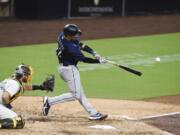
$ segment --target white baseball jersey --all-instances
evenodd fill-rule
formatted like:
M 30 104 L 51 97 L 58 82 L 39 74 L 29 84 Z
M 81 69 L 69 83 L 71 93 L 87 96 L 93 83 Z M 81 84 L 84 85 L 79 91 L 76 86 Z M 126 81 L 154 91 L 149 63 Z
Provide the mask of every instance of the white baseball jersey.
M 4 92 L 5 91 L 6 91 L 10 94 L 11 98 L 10 102 L 11 102 L 19 96 L 20 96 L 20 95 L 23 91 L 21 84 L 16 80 L 9 78 L 7 79 L 6 79 L 0 83 L 0 104 L 3 104 L 2 97 L 2 96 Z
M 21 85 L 18 81 L 11 78 L 7 78 L 9 79 L 5 79 L 4 81 L 0 82 L 0 111 L 1 109 L 0 114 L 0 119 L 12 118 L 17 117 L 17 114 L 10 109 L 5 106 L 2 99 L 2 96 L 5 91 L 7 91 L 10 95 L 11 96 L 10 103 L 19 96 L 20 96 L 23 91 L 23 89 Z

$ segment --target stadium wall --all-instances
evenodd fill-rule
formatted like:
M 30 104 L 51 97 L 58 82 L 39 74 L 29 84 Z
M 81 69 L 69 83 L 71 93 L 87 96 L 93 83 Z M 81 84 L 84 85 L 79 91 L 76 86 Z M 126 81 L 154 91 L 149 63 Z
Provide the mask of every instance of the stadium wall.
M 120 16 L 139 15 L 160 14 L 175 13 L 179 13 L 180 11 L 180 0 L 127 0 L 14 0 L 14 9 L 15 15 L 17 18 L 30 19 L 53 19 L 66 18 L 79 17 L 110 16 Z

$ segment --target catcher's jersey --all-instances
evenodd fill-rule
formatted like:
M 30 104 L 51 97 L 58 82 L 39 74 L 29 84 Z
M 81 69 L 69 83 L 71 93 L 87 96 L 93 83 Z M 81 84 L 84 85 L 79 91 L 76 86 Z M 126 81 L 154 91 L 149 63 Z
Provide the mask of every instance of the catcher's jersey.
M 0 104 L 3 104 L 2 97 L 4 91 L 6 91 L 10 94 L 11 98 L 10 102 L 11 102 L 19 96 L 20 96 L 23 91 L 22 85 L 16 80 L 9 78 L 7 79 L 3 80 L 5 81 L 0 82 Z

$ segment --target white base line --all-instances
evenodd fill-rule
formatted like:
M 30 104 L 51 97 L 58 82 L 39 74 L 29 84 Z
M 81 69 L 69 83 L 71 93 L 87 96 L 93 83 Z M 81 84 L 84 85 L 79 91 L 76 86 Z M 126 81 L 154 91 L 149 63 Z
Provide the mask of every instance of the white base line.
M 156 118 L 161 117 L 175 115 L 180 114 L 180 112 L 174 112 L 170 113 L 167 113 L 158 115 L 148 116 L 143 117 L 139 118 L 134 118 L 127 116 L 121 116 L 122 119 L 130 120 L 135 121 L 143 120 Z
M 148 116 L 139 118 L 135 118 L 131 117 L 124 115 L 126 116 L 114 115 L 110 115 L 110 119 L 123 120 L 123 119 L 133 121 L 137 121 L 151 119 L 160 117 L 169 116 L 176 115 L 180 114 L 180 112 L 170 112 L 172 113 L 167 113 L 158 115 Z M 173 135 L 175 134 L 165 131 L 164 132 L 168 133 L 165 135 Z

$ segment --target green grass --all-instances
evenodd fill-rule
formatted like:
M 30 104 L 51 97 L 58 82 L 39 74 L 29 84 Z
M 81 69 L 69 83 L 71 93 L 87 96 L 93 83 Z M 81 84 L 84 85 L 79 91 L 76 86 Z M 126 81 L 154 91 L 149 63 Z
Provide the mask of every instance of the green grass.
M 86 95 L 89 97 L 101 98 L 124 99 L 141 99 L 153 97 L 172 95 L 180 94 L 180 82 L 179 84 L 180 76 L 179 70 L 180 68 L 180 33 L 176 33 L 172 34 L 166 34 L 150 36 L 144 36 L 125 38 L 115 38 L 109 39 L 95 40 L 83 41 L 88 44 L 103 56 L 109 56 L 109 58 L 118 62 L 127 64 L 131 67 L 139 70 L 143 72 L 143 76 L 139 77 L 122 70 L 115 67 L 108 67 L 108 69 L 103 69 L 104 65 L 98 65 L 95 70 L 81 71 L 81 78 L 85 91 Z M 27 46 L 0 48 L 0 80 L 2 80 L 11 74 L 15 67 L 22 62 L 31 65 L 34 69 L 34 76 L 33 83 L 40 83 L 46 75 L 52 73 L 56 75 L 56 83 L 55 92 L 48 94 L 49 96 L 58 95 L 67 91 L 64 83 L 60 78 L 57 69 L 58 64 L 57 59 L 55 55 L 56 43 L 51 44 L 37 45 Z M 40 91 L 38 92 L 26 92 L 25 95 L 48 95 L 45 93 Z M 80 69 L 91 67 L 95 65 L 80 64 Z M 161 62 L 157 63 L 154 62 L 154 58 L 159 55 L 161 58 Z

